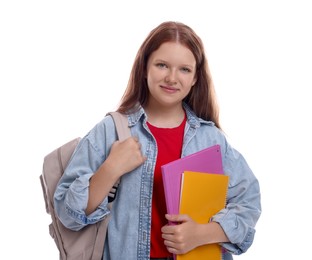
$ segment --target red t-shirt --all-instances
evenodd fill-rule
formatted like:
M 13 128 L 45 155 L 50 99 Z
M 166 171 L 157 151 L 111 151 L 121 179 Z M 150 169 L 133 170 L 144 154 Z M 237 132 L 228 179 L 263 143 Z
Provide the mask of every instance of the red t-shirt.
M 172 128 L 160 128 L 153 126 L 148 123 L 149 128 L 156 139 L 158 151 L 154 175 L 154 180 L 152 202 L 152 213 L 151 236 L 151 248 L 150 257 L 159 258 L 167 257 L 171 255 L 167 250 L 164 244 L 161 231 L 162 227 L 167 224 L 167 220 L 165 219 L 165 215 L 167 212 L 161 172 L 161 165 L 168 163 L 181 157 L 183 138 L 185 125 L 186 121 L 186 116 L 182 123 L 178 127 Z

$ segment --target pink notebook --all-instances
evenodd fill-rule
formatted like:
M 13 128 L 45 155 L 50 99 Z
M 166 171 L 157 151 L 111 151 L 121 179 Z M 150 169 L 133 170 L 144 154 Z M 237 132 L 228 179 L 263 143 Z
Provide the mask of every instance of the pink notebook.
M 179 214 L 180 195 L 181 181 L 182 172 L 187 171 L 204 172 L 208 173 L 223 174 L 222 156 L 221 155 L 220 145 L 215 145 L 184 157 L 166 164 L 161 167 L 164 189 L 166 201 L 167 213 L 172 214 Z

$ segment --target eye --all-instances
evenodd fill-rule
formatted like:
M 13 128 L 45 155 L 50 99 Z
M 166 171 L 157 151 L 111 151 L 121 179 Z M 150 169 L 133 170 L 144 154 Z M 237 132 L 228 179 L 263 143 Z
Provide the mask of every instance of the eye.
M 163 68 L 167 68 L 167 65 L 164 63 L 156 63 L 156 67 Z
M 188 73 L 192 72 L 190 71 L 192 70 L 186 67 L 182 67 L 181 70 L 183 72 Z

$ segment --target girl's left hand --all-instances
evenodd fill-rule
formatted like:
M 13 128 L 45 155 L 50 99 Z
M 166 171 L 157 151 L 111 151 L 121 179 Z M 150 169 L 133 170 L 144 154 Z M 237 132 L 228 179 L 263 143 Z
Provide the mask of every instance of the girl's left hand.
M 177 254 L 184 254 L 188 252 L 196 247 L 200 245 L 199 236 L 201 224 L 199 224 L 194 221 L 187 215 L 172 215 L 166 214 L 166 217 L 169 222 L 174 222 L 174 224 L 169 224 L 161 228 L 163 240 L 164 238 L 164 243 L 170 253 Z

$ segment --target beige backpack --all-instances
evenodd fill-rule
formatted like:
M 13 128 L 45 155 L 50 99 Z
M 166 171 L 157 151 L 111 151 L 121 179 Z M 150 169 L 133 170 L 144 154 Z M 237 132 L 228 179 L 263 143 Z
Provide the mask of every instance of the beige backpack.
M 54 240 L 59 251 L 61 260 L 98 260 L 102 259 L 109 216 L 100 222 L 85 227 L 79 231 L 72 231 L 63 226 L 63 225 L 58 218 L 54 210 L 54 201 L 53 197 L 57 184 L 63 173 L 71 156 L 80 140 L 80 138 L 76 138 L 53 151 L 44 157 L 43 167 L 43 171 L 40 177 L 47 213 L 51 215 L 52 222 L 49 226 L 49 230 L 50 234 Z M 115 124 L 119 140 L 123 140 L 130 136 L 130 130 L 128 126 L 128 122 L 127 117 L 117 112 L 110 112 L 109 114 L 113 117 Z M 109 206 L 111 206 L 115 197 L 119 183 L 119 180 L 111 190 L 109 197 Z

